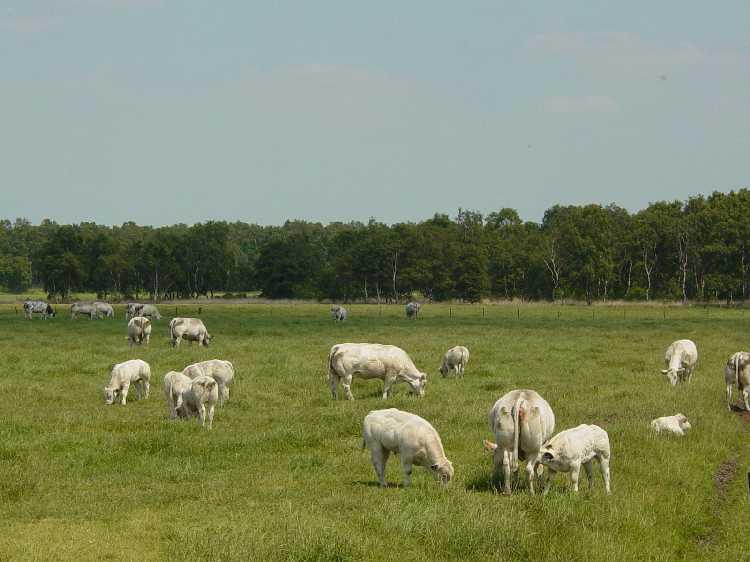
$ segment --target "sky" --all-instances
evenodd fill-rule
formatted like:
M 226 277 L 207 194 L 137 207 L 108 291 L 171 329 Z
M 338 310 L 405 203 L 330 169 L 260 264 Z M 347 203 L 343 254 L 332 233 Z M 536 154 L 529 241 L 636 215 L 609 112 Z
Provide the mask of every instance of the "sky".
M 720 3 L 672 1 L 416 1 L 404 2 L 197 0 L 2 0 L 0 7 L 0 217 L 112 224 L 128 221 L 156 225 L 221 220 L 279 224 L 290 218 L 325 222 L 377 219 L 387 223 L 424 220 L 439 212 L 454 216 L 459 207 L 484 213 L 512 206 L 527 220 L 539 220 L 552 204 L 616 203 L 634 212 L 657 200 L 671 200 L 750 186 L 750 1 L 725 0 Z

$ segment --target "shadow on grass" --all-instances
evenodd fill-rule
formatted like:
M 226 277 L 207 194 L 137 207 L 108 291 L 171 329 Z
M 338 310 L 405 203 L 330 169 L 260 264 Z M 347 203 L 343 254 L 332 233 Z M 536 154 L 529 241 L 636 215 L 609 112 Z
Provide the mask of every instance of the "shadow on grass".
M 359 480 L 350 482 L 354 486 L 360 486 L 374 488 L 380 488 L 379 482 L 375 480 L 365 481 Z M 404 488 L 403 484 L 387 483 L 386 488 L 391 489 L 400 489 Z

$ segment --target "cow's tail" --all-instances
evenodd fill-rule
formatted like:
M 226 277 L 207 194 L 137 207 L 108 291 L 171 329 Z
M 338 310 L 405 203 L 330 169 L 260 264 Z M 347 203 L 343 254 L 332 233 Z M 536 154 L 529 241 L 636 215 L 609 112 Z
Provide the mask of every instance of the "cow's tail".
M 520 435 L 520 425 L 519 423 L 520 419 L 519 411 L 525 399 L 523 397 L 519 396 L 514 405 L 512 413 L 514 422 L 513 449 L 513 455 L 511 461 L 511 467 L 514 472 L 518 470 L 518 454 Z
M 170 340 L 174 346 L 175 337 L 174 339 L 174 327 L 176 323 L 176 319 L 173 318 L 170 322 L 169 325 L 169 334 Z
M 333 363 L 337 350 L 337 346 L 333 346 L 329 354 L 328 359 L 327 370 L 328 368 L 327 375 L 328 381 L 331 382 L 334 376 L 334 370 Z

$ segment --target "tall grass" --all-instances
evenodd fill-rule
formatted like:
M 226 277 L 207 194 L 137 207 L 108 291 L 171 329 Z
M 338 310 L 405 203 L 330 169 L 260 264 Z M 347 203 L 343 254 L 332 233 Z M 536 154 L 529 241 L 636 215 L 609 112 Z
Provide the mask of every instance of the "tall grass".
M 164 306 L 149 347 L 128 349 L 121 306 L 115 320 L 25 319 L 10 306 L 0 306 L 0 397 L 0 560 L 527 560 L 742 560 L 750 556 L 750 521 L 746 474 L 750 465 L 749 426 L 724 406 L 723 363 L 733 351 L 749 348 L 746 319 L 742 311 L 683 308 L 596 308 L 543 306 L 495 307 L 425 306 L 420 321 L 405 321 L 402 307 L 351 305 L 349 321 L 335 325 L 323 305 L 203 305 L 201 316 L 214 337 L 211 348 L 169 348 L 166 326 L 175 309 Z M 567 479 L 559 476 L 548 497 L 528 496 L 522 480 L 510 498 L 498 494 L 491 478 L 491 458 L 482 453 L 481 439 L 490 437 L 486 414 L 498 396 L 520 386 L 537 389 L 555 409 L 557 430 L 592 422 L 608 430 L 612 446 L 612 496 L 606 497 L 597 471 L 592 492 L 582 479 L 581 494 L 572 494 Z M 379 489 L 367 452 L 361 450 L 361 423 L 368 410 L 394 406 L 426 417 L 438 430 L 457 474 L 449 489 L 442 490 L 425 470 L 415 469 L 412 489 L 403 489 L 397 458 L 388 464 L 389 489 Z M 346 341 L 390 342 L 405 348 L 429 379 L 425 398 L 413 398 L 401 384 L 387 402 L 380 400 L 380 382 L 354 380 L 355 402 L 332 401 L 324 373 L 329 346 Z M 217 412 L 213 432 L 203 431 L 196 421 L 170 421 L 161 390 L 161 376 L 195 361 L 215 357 L 233 360 L 238 374 L 229 403 Z M 137 356 L 153 366 L 152 398 L 106 407 L 101 393 L 113 364 Z M 659 372 L 667 344 L 683 337 L 697 342 L 700 358 L 692 384 L 671 388 Z M 439 377 L 441 353 L 459 343 L 470 348 L 472 357 L 463 380 Z M 651 435 L 650 419 L 681 412 L 689 416 L 694 429 L 683 439 Z M 735 466 L 734 477 L 717 489 L 715 474 L 727 460 Z M 196 315 L 198 306 L 179 305 L 180 315 Z

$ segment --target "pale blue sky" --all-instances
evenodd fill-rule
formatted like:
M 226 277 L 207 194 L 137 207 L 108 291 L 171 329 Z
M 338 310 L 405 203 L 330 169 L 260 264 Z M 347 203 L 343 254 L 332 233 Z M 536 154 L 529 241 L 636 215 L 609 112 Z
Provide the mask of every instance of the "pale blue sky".
M 653 201 L 750 186 L 750 1 L 510 2 L 279 2 L 171 0 L 2 0 L 0 7 L 0 217 L 117 224 L 127 220 L 156 225 L 219 219 L 278 224 L 289 218 L 327 221 L 376 218 L 388 222 L 424 219 L 439 211 L 454 215 L 458 207 L 488 212 L 507 206 L 516 208 L 524 219 L 538 220 L 553 203 L 615 202 L 635 211 Z

